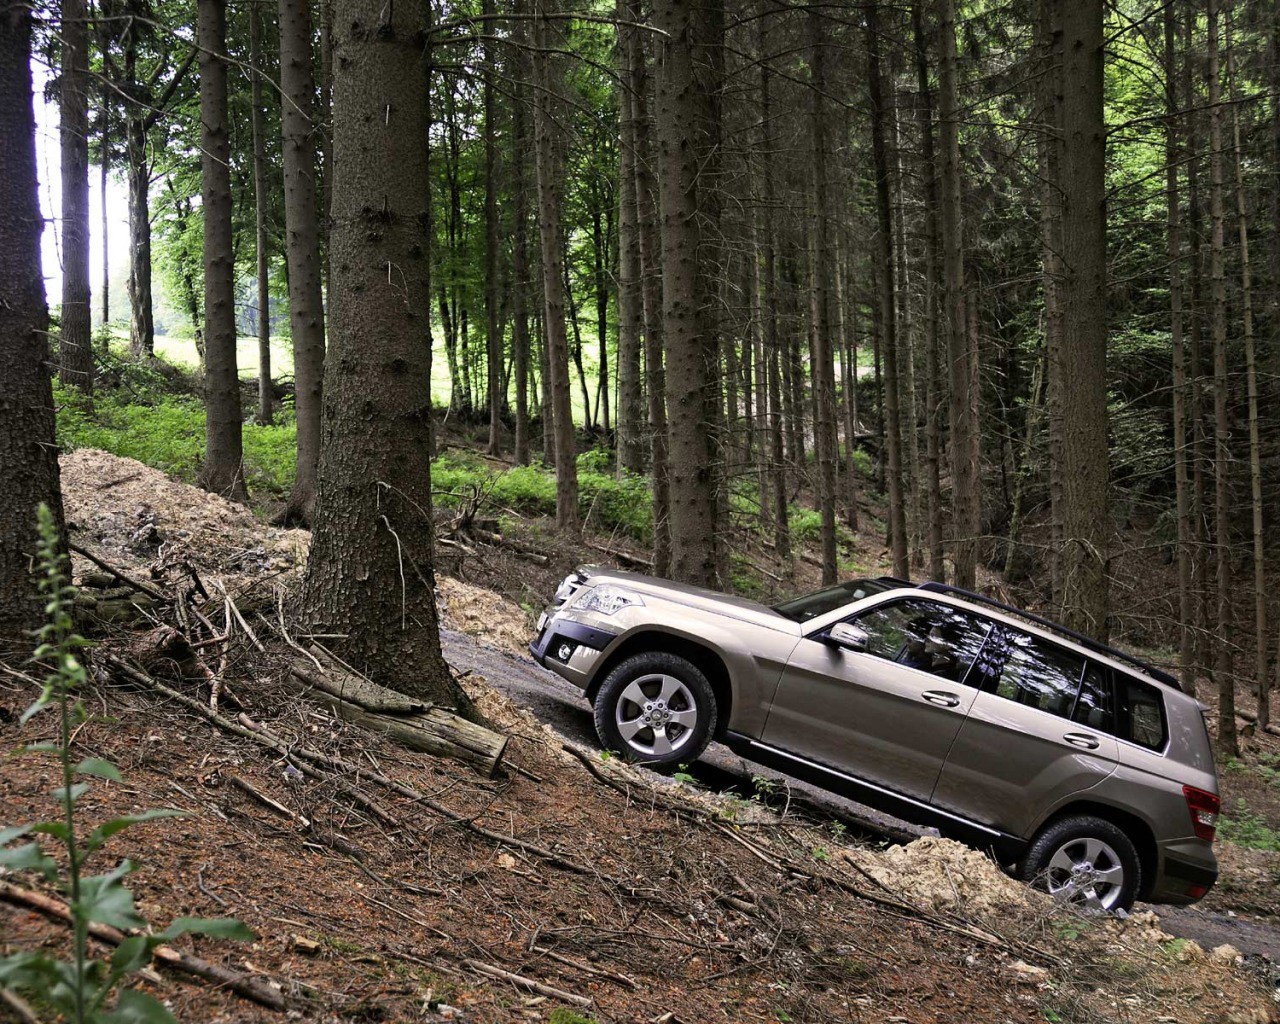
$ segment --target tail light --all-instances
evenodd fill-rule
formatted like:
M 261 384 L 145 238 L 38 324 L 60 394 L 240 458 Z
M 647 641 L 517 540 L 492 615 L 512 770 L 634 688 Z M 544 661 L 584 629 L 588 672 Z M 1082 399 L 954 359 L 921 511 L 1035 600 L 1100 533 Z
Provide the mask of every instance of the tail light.
M 1215 794 L 1184 784 L 1183 790 L 1196 837 L 1211 842 L 1215 836 L 1216 826 L 1220 809 L 1220 798 Z

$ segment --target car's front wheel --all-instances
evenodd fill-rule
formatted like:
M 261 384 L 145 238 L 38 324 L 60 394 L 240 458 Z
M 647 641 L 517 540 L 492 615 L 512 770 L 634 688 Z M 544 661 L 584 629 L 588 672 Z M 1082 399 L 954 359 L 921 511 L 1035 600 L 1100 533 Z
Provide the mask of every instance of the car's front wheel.
M 630 656 L 613 668 L 602 683 L 594 702 L 594 723 L 601 742 L 607 749 L 618 751 L 630 760 L 661 768 L 691 762 L 701 754 L 714 734 L 718 709 L 712 689 L 703 672 L 687 659 L 667 652 L 648 652 Z
M 1136 897 L 1141 879 L 1140 861 L 1133 843 L 1121 829 L 1111 822 L 1089 815 L 1074 815 L 1052 822 L 1033 840 L 1020 866 L 1020 876 L 1057 899 L 1087 910 L 1106 912 L 1128 909 Z

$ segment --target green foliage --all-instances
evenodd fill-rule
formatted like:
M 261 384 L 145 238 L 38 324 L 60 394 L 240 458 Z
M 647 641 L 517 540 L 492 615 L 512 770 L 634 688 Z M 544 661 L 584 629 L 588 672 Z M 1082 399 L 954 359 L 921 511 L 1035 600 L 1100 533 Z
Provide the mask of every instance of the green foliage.
M 549 1018 L 549 1024 L 597 1024 L 594 1018 L 588 1017 L 568 1008 L 560 1007 L 552 1011 Z
M 858 448 L 853 451 L 852 456 L 852 461 L 855 468 L 860 475 L 864 477 L 871 477 L 874 471 L 874 464 L 871 455 L 863 449 Z
M 147 928 L 123 879 L 133 868 L 127 859 L 103 875 L 84 875 L 85 863 L 114 836 L 138 823 L 181 814 L 177 811 L 153 810 L 107 820 L 82 837 L 77 834 L 76 806 L 91 785 L 84 778 L 122 782 L 118 768 L 106 760 L 91 758 L 72 763 L 71 732 L 87 717 L 79 695 L 88 678 L 79 652 L 90 645 L 73 631 L 74 589 L 68 584 L 69 566 L 48 507 L 39 506 L 40 591 L 46 600 L 47 621 L 40 631 L 34 660 L 47 671 L 39 698 L 21 715 L 21 724 L 51 705 L 59 718 L 58 742 L 24 747 L 25 752 L 57 755 L 62 784 L 51 792 L 61 811 L 59 819 L 0 827 L 0 869 L 36 872 L 65 893 L 73 922 L 72 960 L 62 961 L 44 951 L 22 951 L 0 959 L 0 987 L 31 994 L 65 1020 L 80 1024 L 177 1024 L 166 1008 L 152 996 L 129 988 L 116 991 L 128 976 L 148 965 L 153 949 L 187 933 L 250 941 L 254 936 L 238 920 L 179 918 L 159 933 L 129 935 L 107 960 L 91 960 L 88 955 L 88 933 L 91 924 L 104 924 L 128 932 Z M 58 843 L 65 852 L 65 870 L 40 844 L 41 835 Z
M 139 461 L 191 484 L 195 481 L 205 450 L 205 413 L 199 401 L 190 397 L 155 393 L 155 371 L 138 370 L 138 390 L 119 389 L 99 392 L 90 404 L 78 391 L 55 384 L 58 444 L 64 449 L 96 448 Z M 289 492 L 295 475 L 296 427 L 289 410 L 282 410 L 276 425 L 264 426 L 246 423 L 243 430 L 246 479 L 251 491 L 280 495 Z
M 1222 841 L 1235 843 L 1237 845 L 1255 849 L 1280 851 L 1280 830 L 1273 829 L 1262 816 L 1251 811 L 1243 801 L 1237 800 L 1235 807 L 1230 814 L 1223 813 L 1218 823 L 1217 834 Z

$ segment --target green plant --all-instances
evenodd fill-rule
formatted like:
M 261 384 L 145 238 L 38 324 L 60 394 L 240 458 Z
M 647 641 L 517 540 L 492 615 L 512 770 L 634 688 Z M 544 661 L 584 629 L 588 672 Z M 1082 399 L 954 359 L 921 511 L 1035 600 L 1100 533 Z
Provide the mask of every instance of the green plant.
M 567 1008 L 561 1007 L 553 1010 L 549 1018 L 549 1024 L 597 1024 L 594 1018 L 586 1016 Z
M 1280 851 L 1280 831 L 1271 827 L 1262 816 L 1251 811 L 1243 801 L 1237 800 L 1235 807 L 1230 814 L 1223 813 L 1218 823 L 1218 836 L 1221 840 L 1249 848 Z
M 87 673 L 78 653 L 89 645 L 73 629 L 74 588 L 68 584 L 68 559 L 61 549 L 52 513 L 43 504 L 39 510 L 40 591 L 46 600 L 47 623 L 41 628 L 34 660 L 48 669 L 40 695 L 19 719 L 22 725 L 51 704 L 58 714 L 58 742 L 26 745 L 22 753 L 51 753 L 57 757 L 62 784 L 51 792 L 62 813 L 57 819 L 0 828 L 0 868 L 10 871 L 34 871 L 65 892 L 69 906 L 73 933 L 71 961 L 63 961 L 44 951 L 21 951 L 0 959 L 0 987 L 28 993 L 66 1020 L 80 1024 L 177 1024 L 166 1008 L 153 997 L 132 989 L 120 989 L 112 1009 L 106 1006 L 124 979 L 149 964 L 154 948 L 188 933 L 251 940 L 254 935 L 237 920 L 178 918 L 160 933 L 129 935 L 106 961 L 89 959 L 88 932 L 94 922 L 128 932 L 146 927 L 123 880 L 134 866 L 126 859 L 104 875 L 85 875 L 86 862 L 114 836 L 138 823 L 182 814 L 172 810 L 152 810 L 104 821 L 82 838 L 77 833 L 76 806 L 89 787 L 86 777 L 122 782 L 118 768 L 108 761 L 92 757 L 73 764 L 72 732 L 87 717 L 78 693 L 87 683 Z M 65 868 L 46 852 L 38 840 L 14 845 L 29 836 L 46 836 L 60 844 L 65 854 Z
M 760 775 L 753 775 L 751 780 L 754 791 L 752 799 L 758 802 L 766 802 L 776 793 L 777 785 L 776 781 L 768 777 Z

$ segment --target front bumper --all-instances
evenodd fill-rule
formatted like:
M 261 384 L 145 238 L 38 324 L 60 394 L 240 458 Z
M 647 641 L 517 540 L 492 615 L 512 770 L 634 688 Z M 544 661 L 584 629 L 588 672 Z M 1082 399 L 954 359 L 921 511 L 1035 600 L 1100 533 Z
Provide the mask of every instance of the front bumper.
M 617 637 L 616 633 L 564 617 L 544 613 L 538 632 L 528 646 L 532 656 L 539 664 L 552 670 L 581 688 L 586 689 L 599 654 Z

